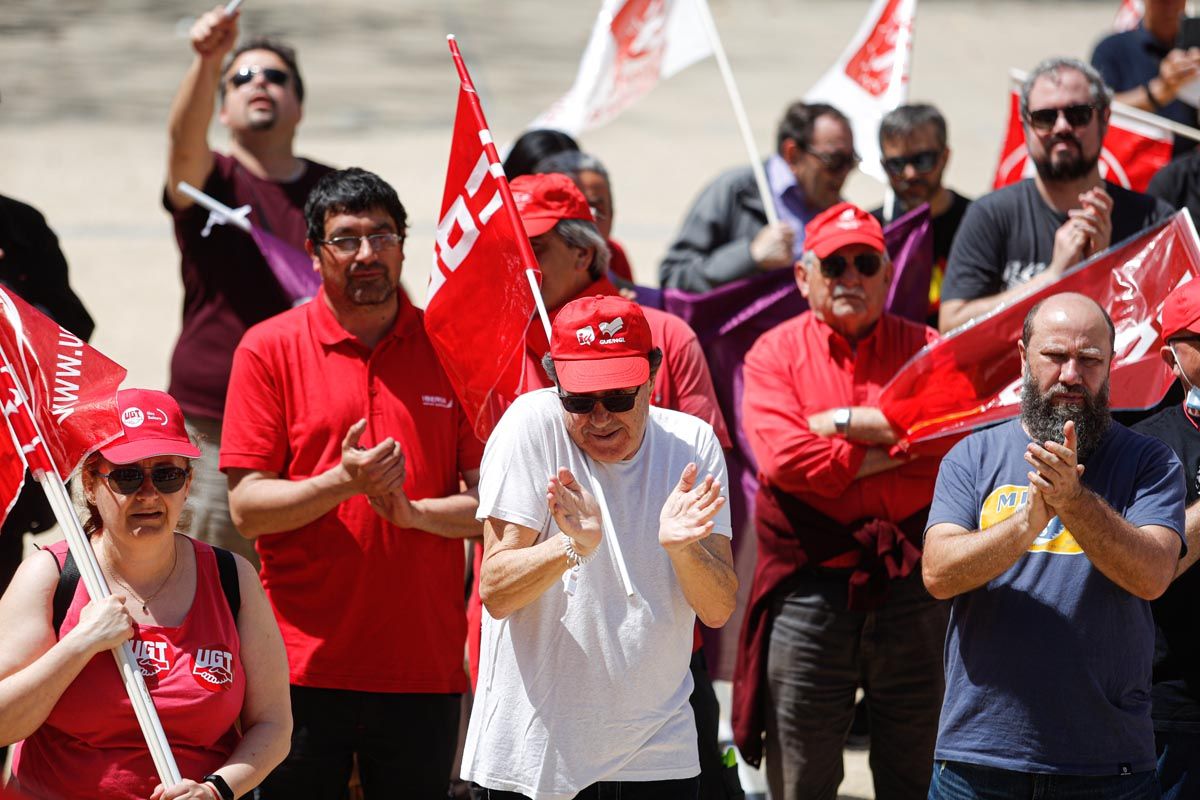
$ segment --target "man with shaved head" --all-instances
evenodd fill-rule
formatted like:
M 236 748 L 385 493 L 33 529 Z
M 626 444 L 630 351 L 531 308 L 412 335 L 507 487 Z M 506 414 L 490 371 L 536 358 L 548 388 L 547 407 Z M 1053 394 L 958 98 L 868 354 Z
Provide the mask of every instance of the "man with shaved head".
M 923 575 L 931 595 L 953 600 L 945 653 L 946 689 L 929 798 L 1002 797 L 1158 798 L 1150 698 L 1154 627 L 1149 601 L 1161 595 L 1171 581 L 1184 548 L 1184 482 L 1180 462 L 1165 444 L 1113 422 L 1108 411 L 1108 383 L 1114 343 L 1114 325 L 1101 307 L 1081 294 L 1058 294 L 1038 303 L 1027 315 L 1019 345 L 1023 381 L 1020 418 L 971 435 L 954 447 L 941 464 L 925 536 Z

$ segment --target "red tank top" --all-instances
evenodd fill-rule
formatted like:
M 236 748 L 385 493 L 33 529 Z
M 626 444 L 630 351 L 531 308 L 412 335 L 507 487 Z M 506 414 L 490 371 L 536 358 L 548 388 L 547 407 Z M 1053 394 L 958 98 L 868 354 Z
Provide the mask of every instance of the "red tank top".
M 221 588 L 214 552 L 208 544 L 188 539 L 194 549 L 198 574 L 194 600 L 182 624 L 176 627 L 139 625 L 131 643 L 183 777 L 197 780 L 224 764 L 241 737 L 233 727 L 242 709 L 245 687 L 237 628 Z M 37 800 L 146 800 L 160 781 L 110 652 L 96 655 L 68 687 L 41 728 L 17 746 L 13 761 L 11 787 Z M 81 580 L 60 631 L 60 638 L 78 624 L 80 611 L 90 599 Z M 66 542 L 60 542 L 48 548 L 61 565 L 65 559 Z

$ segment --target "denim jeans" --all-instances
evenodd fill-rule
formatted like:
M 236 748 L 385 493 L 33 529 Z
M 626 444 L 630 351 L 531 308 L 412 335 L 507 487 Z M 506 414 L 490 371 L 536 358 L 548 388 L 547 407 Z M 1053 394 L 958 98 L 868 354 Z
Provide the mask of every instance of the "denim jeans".
M 1157 772 L 1163 800 L 1189 800 L 1200 797 L 1200 734 L 1156 731 L 1155 735 L 1157 758 Z
M 699 777 L 686 779 L 643 782 L 604 782 L 593 784 L 583 790 L 576 796 L 575 800 L 694 800 L 699 797 Z M 513 792 L 493 790 L 475 785 L 471 791 L 472 800 L 530 800 L 526 796 Z
M 1158 800 L 1160 796 L 1158 780 L 1153 770 L 1127 775 L 1081 776 L 1019 772 L 960 762 L 936 761 L 934 767 L 927 800 Z
M 843 748 L 854 715 L 855 693 L 860 685 L 869 699 L 870 764 L 878 800 L 923 800 L 927 791 L 944 685 L 942 658 L 949 606 L 928 596 L 918 572 L 892 583 L 885 606 L 871 612 L 846 611 L 847 578 L 839 575 L 809 575 L 775 600 L 767 666 L 766 758 L 768 782 L 773 800 L 834 800 L 843 777 Z

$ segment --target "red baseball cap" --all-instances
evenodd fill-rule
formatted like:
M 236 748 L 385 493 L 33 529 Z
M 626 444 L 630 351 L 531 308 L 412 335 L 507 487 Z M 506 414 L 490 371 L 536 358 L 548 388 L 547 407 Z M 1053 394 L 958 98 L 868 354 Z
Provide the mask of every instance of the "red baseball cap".
M 851 203 L 842 202 L 826 210 L 809 221 L 805 228 L 804 248 L 813 252 L 819 258 L 824 258 L 843 247 L 854 244 L 866 245 L 882 253 L 886 249 L 881 225 L 874 217 Z
M 588 202 L 577 186 L 568 176 L 558 173 L 522 175 L 511 182 L 511 190 L 527 236 L 531 238 L 549 232 L 560 219 L 575 219 L 595 222 Z
M 200 457 L 200 450 L 193 444 L 186 431 L 182 413 L 176 401 L 166 392 L 143 389 L 123 389 L 118 394 L 118 405 L 123 431 L 120 437 L 100 449 L 101 456 L 113 463 L 124 464 L 159 455 L 175 455 L 193 458 Z
M 648 324 L 641 309 L 637 304 L 622 297 L 598 295 L 575 300 L 562 307 L 553 323 L 550 350 L 560 387 L 567 392 L 584 393 L 632 387 L 645 383 L 649 377 L 648 354 L 654 346 Z
M 1162 338 L 1164 342 L 1186 332 L 1200 334 L 1200 279 L 1193 279 L 1173 290 L 1164 301 L 1162 312 Z

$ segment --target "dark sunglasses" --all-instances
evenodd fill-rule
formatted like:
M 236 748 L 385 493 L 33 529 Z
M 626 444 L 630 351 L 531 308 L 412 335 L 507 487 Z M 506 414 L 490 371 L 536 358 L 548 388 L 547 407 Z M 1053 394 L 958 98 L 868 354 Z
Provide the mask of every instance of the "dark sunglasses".
M 942 150 L 925 150 L 910 156 L 899 156 L 882 159 L 882 164 L 886 172 L 894 176 L 901 176 L 908 165 L 912 165 L 917 173 L 928 173 L 935 168 L 942 153 Z
M 862 160 L 856 152 L 820 152 L 807 147 L 803 147 L 804 151 L 818 159 L 826 169 L 832 172 L 841 172 L 854 167 Z
M 582 415 L 591 413 L 598 402 L 610 413 L 621 413 L 630 411 L 635 405 L 637 398 L 637 392 L 630 394 L 617 394 L 609 395 L 599 398 L 579 395 L 563 394 L 558 395 L 563 407 L 568 413 Z
M 1027 118 L 1031 127 L 1040 131 L 1046 131 L 1052 129 L 1057 122 L 1060 113 L 1064 116 L 1068 124 L 1073 128 L 1081 127 L 1090 123 L 1096 110 L 1094 104 L 1078 104 L 1061 108 L 1048 108 L 1028 111 Z
M 132 495 L 138 492 L 143 485 L 147 476 L 147 471 L 139 467 L 119 467 L 108 473 L 96 473 L 100 477 L 105 478 L 112 490 L 122 495 Z M 191 469 L 168 465 L 154 466 L 149 472 L 149 476 L 155 488 L 163 494 L 172 494 L 179 491 L 184 486 Z
M 281 87 L 285 87 L 289 80 L 289 74 L 284 70 L 276 68 L 253 66 L 249 66 L 241 68 L 228 79 L 233 87 L 239 88 L 251 82 L 257 74 L 262 74 L 266 81 Z
M 861 253 L 853 257 L 852 261 L 858 273 L 864 277 L 873 277 L 880 269 L 883 263 L 881 255 L 875 253 Z M 825 278 L 833 280 L 841 277 L 845 272 L 849 263 L 846 257 L 834 254 L 820 260 L 820 271 Z

